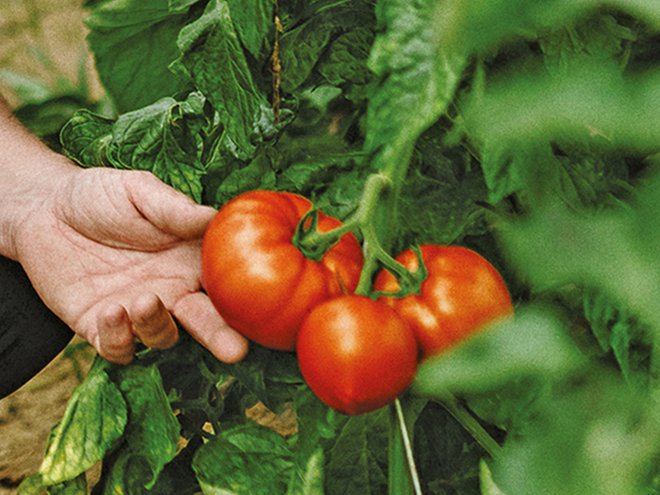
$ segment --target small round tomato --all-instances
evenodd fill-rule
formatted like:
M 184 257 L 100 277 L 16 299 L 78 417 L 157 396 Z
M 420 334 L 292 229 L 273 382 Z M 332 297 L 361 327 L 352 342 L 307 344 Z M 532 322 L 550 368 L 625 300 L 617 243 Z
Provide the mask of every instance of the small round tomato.
M 329 406 L 345 414 L 355 415 L 378 409 L 395 399 L 413 380 L 417 366 L 418 350 L 414 335 L 404 320 L 387 305 L 362 296 L 346 295 L 327 301 L 317 306 L 305 320 L 298 335 L 297 350 L 299 366 L 303 376 L 313 392 Z
M 421 286 L 421 293 L 400 298 L 388 297 L 382 298 L 408 322 L 415 333 L 424 357 L 433 356 L 459 342 L 491 322 L 511 315 L 513 311 L 511 299 L 503 279 L 494 267 L 480 255 L 467 248 L 456 246 L 422 245 L 421 252 L 428 274 Z M 376 278 L 374 289 L 394 293 L 400 289 L 399 283 L 390 272 L 383 270 Z M 412 272 L 419 266 L 417 255 L 410 249 L 395 258 Z
M 267 347 L 280 350 L 291 350 L 295 349 L 296 335 L 304 318 L 314 306 L 327 299 L 355 289 L 359 280 L 362 263 L 361 247 L 353 234 L 347 234 L 328 250 L 319 262 L 306 258 L 291 242 L 299 221 L 312 207 L 311 202 L 301 196 L 289 193 L 266 191 L 252 191 L 238 196 L 221 208 L 207 228 L 202 245 L 202 283 L 215 307 L 228 324 L 248 338 Z M 322 233 L 342 225 L 340 221 L 319 212 L 317 229 Z

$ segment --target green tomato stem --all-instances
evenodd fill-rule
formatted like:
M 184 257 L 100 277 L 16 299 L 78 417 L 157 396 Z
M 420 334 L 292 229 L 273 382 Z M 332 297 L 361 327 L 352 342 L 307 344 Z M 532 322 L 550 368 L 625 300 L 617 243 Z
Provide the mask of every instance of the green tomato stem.
M 393 402 L 388 409 L 389 415 L 389 437 L 388 460 L 388 495 L 414 495 L 414 489 L 405 451 L 401 430 Z
M 308 258 L 319 261 L 328 249 L 337 242 L 345 234 L 352 231 L 363 230 L 364 226 L 372 224 L 372 219 L 382 194 L 391 186 L 391 182 L 386 176 L 377 173 L 369 176 L 366 182 L 360 202 L 355 212 L 339 227 L 330 231 L 322 233 L 316 229 L 317 210 L 311 210 L 300 221 L 292 241 L 297 248 Z M 311 224 L 310 228 L 305 227 L 311 217 Z
M 380 263 L 391 272 L 395 274 L 400 283 L 401 287 L 407 292 L 419 291 L 422 282 L 425 277 L 425 270 L 419 270 L 413 273 L 387 253 L 382 246 L 379 240 L 378 234 L 372 221 L 364 224 L 361 229 L 364 239 L 364 247 L 365 261 L 358 286 L 356 290 L 356 294 L 365 295 L 372 295 L 371 286 L 373 275 Z M 424 276 L 420 279 L 420 275 Z M 376 295 L 383 295 L 379 293 Z
M 402 293 L 419 292 L 424 271 L 412 273 L 390 256 L 386 249 L 393 232 L 391 219 L 396 218 L 396 211 L 401 188 L 406 175 L 412 152 L 412 146 L 396 152 L 391 147 L 377 155 L 374 162 L 375 168 L 381 170 L 371 174 L 366 181 L 360 201 L 356 210 L 341 226 L 328 232 L 320 233 L 316 228 L 316 213 L 313 209 L 301 219 L 292 242 L 306 257 L 315 261 L 320 261 L 326 251 L 348 232 L 360 232 L 363 237 L 364 264 L 356 294 L 371 295 L 371 287 L 373 276 L 380 263 L 397 277 L 401 285 Z M 310 216 L 312 221 L 308 228 Z
M 414 457 L 412 444 L 406 423 L 404 412 L 399 397 L 394 402 L 394 406 L 398 423 L 398 427 L 403 445 L 409 472 L 415 495 L 422 495 L 421 485 Z

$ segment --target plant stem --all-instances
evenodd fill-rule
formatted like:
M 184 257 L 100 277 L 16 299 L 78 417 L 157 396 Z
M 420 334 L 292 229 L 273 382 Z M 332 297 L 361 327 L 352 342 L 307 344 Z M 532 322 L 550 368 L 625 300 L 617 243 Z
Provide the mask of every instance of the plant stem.
M 399 428 L 411 479 L 413 486 L 415 495 L 422 495 L 421 486 L 413 453 L 413 450 L 404 415 L 400 400 L 397 398 L 394 403 Z
M 380 262 L 401 280 L 406 288 L 419 286 L 419 274 L 412 274 L 389 255 L 388 250 L 394 233 L 393 226 L 397 217 L 398 199 L 409 165 L 412 153 L 412 145 L 406 144 L 399 148 L 391 145 L 384 148 L 374 159 L 374 168 L 378 171 L 371 174 L 367 179 L 357 209 L 344 223 L 341 227 L 322 233 L 313 228 L 305 230 L 304 226 L 308 218 L 303 217 L 292 240 L 295 246 L 309 259 L 319 261 L 328 249 L 338 241 L 342 235 L 350 231 L 362 233 L 364 240 L 364 263 L 356 293 L 363 295 L 370 295 L 372 278 Z
M 360 202 L 354 216 L 356 220 L 363 224 L 371 220 L 373 216 L 383 193 L 387 190 L 392 187 L 392 181 L 388 176 L 380 173 L 374 173 L 367 178 Z
M 273 111 L 275 124 L 279 123 L 281 100 L 281 74 L 282 70 L 280 56 L 280 35 L 283 31 L 283 27 L 279 15 L 279 1 L 274 1 L 274 13 L 275 37 L 271 59 L 272 81 L 272 89 L 273 93 L 272 100 L 272 109 Z
M 414 495 L 414 488 L 412 482 L 412 477 L 409 469 L 397 413 L 393 403 L 388 407 L 389 417 L 389 437 L 388 460 L 388 495 Z
M 369 176 L 365 184 L 360 202 L 355 212 L 347 219 L 343 225 L 330 231 L 321 233 L 314 229 L 308 232 L 302 232 L 300 224 L 292 242 L 309 258 L 318 261 L 329 247 L 335 243 L 345 234 L 350 231 L 364 230 L 373 224 L 373 216 L 383 192 L 391 186 L 391 182 L 386 176 L 377 173 Z M 302 224 L 306 222 L 306 217 L 302 217 Z
M 443 397 L 440 402 L 447 410 L 472 436 L 483 449 L 494 459 L 496 459 L 501 456 L 501 447 L 483 427 L 464 407 L 460 405 L 457 399 L 450 394 Z

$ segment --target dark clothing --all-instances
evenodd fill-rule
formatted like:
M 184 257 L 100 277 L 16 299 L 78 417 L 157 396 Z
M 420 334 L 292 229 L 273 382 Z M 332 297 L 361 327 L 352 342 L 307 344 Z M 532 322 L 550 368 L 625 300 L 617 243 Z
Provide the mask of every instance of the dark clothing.
M 0 256 L 0 398 L 4 397 L 20 387 L 47 365 L 67 344 L 73 338 L 73 332 L 46 307 L 32 287 L 25 273 L 18 263 Z

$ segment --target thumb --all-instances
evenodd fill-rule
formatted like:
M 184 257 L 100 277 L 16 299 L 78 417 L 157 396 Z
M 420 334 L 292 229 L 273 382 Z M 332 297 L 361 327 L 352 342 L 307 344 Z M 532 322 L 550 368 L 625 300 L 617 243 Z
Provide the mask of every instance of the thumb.
M 184 194 L 167 185 L 150 172 L 138 171 L 131 171 L 126 178 L 126 186 L 129 197 L 134 206 L 145 218 L 162 231 L 182 239 L 194 239 L 202 237 L 208 224 L 217 212 L 214 208 L 198 204 L 193 200 Z

